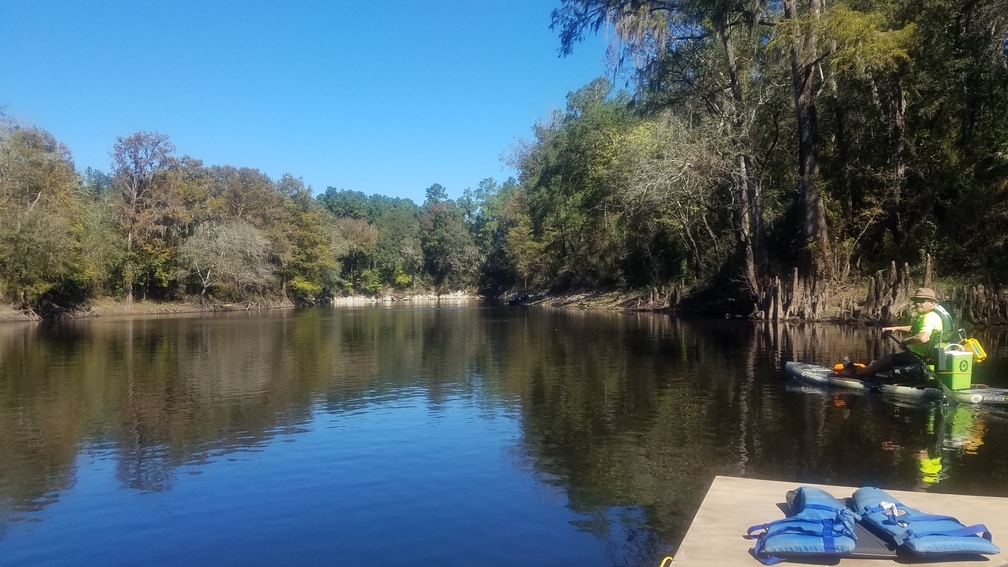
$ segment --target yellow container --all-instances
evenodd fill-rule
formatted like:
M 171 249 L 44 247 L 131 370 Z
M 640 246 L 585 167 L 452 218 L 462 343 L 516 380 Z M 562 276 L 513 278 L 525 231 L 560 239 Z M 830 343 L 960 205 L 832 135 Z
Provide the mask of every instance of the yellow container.
M 971 387 L 971 382 L 973 359 L 973 350 L 968 350 L 961 344 L 951 344 L 938 351 L 938 359 L 936 367 L 937 375 L 944 385 L 953 390 L 967 389 Z
M 962 343 L 965 349 L 973 352 L 974 356 L 974 362 L 979 363 L 983 362 L 986 358 L 987 354 L 979 342 L 974 338 L 964 339 Z

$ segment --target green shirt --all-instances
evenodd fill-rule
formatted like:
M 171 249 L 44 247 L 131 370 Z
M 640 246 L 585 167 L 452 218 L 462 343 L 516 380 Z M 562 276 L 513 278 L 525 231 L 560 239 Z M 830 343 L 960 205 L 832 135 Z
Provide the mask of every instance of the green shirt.
M 918 316 L 914 321 L 911 327 L 910 336 L 915 336 L 924 331 L 932 338 L 936 332 L 940 336 L 943 330 L 943 325 L 941 317 L 932 310 Z M 927 343 L 909 345 L 909 349 L 922 356 L 926 356 L 929 344 Z

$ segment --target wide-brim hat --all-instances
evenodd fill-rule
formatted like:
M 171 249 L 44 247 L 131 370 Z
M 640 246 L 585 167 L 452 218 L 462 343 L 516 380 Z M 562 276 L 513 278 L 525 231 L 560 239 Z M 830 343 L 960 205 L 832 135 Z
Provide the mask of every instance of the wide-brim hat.
M 912 297 L 915 300 L 919 299 L 924 300 L 929 300 L 934 302 L 938 302 L 937 297 L 933 289 L 925 287 L 918 288 Z

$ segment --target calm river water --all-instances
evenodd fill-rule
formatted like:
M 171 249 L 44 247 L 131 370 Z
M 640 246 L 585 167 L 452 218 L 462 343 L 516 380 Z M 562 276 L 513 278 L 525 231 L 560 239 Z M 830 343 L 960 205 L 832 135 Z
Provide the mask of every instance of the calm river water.
M 656 565 L 679 544 L 714 475 L 963 493 L 1008 496 L 1008 413 L 907 404 L 798 386 L 782 376 L 783 360 L 830 362 L 846 353 L 863 360 L 888 346 L 870 329 L 826 325 L 764 326 L 742 321 L 684 321 L 665 316 L 527 308 L 451 306 L 438 308 L 366 308 L 0 325 L 0 565 L 33 565 Z M 992 357 L 976 369 L 976 380 L 1008 387 L 1008 337 L 1003 329 L 977 335 Z

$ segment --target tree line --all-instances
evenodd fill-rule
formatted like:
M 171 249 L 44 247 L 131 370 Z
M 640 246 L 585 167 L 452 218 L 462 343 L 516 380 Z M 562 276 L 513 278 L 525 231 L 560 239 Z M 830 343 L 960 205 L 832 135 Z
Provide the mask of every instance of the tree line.
M 257 169 L 207 165 L 189 156 L 178 157 L 167 135 L 142 131 L 115 141 L 112 172 L 75 171 L 69 151 L 43 130 L 5 120 L 0 135 L 0 293 L 25 309 L 79 303 L 93 297 L 223 300 L 276 297 L 307 305 L 344 293 L 384 294 L 451 287 L 495 293 L 509 289 L 670 289 L 692 301 L 736 300 L 748 312 L 814 318 L 825 294 L 896 262 L 919 269 L 930 255 L 940 275 L 1002 285 L 1008 272 L 1008 0 L 864 0 L 832 3 L 825 0 L 564 0 L 551 16 L 565 55 L 588 34 L 608 30 L 613 73 L 569 94 L 566 108 L 549 113 L 509 158 L 519 177 L 500 183 L 489 177 L 453 200 L 438 183 L 428 188 L 425 203 L 330 187 L 318 196 L 291 174 L 274 181 Z
M 117 139 L 112 151 L 113 172 L 76 171 L 69 150 L 44 130 L 5 119 L 0 130 L 0 293 L 21 308 L 32 311 L 79 305 L 95 297 L 172 300 L 198 297 L 200 301 L 267 301 L 286 299 L 296 304 L 313 304 L 340 294 L 355 293 L 379 294 L 444 288 L 476 288 L 493 245 L 502 203 L 517 185 L 512 179 L 502 185 L 488 178 L 453 201 L 441 185 L 432 184 L 421 207 L 410 200 L 330 187 L 315 197 L 300 178 L 287 174 L 275 180 L 255 168 L 207 165 L 189 156 L 178 157 L 168 135 L 143 131 Z
M 629 95 L 606 98 L 608 86 L 601 81 L 572 96 L 567 112 L 542 123 L 522 159 L 523 184 L 534 211 L 546 209 L 541 232 L 571 278 L 601 279 L 636 285 L 679 279 L 753 303 L 758 312 L 770 312 L 775 297 L 782 295 L 784 316 L 811 316 L 832 289 L 897 262 L 920 268 L 929 254 L 942 275 L 1004 284 L 1008 269 L 1008 21 L 1006 0 L 844 0 L 564 0 L 551 19 L 566 54 L 587 34 L 609 30 L 611 59 L 627 80 Z

